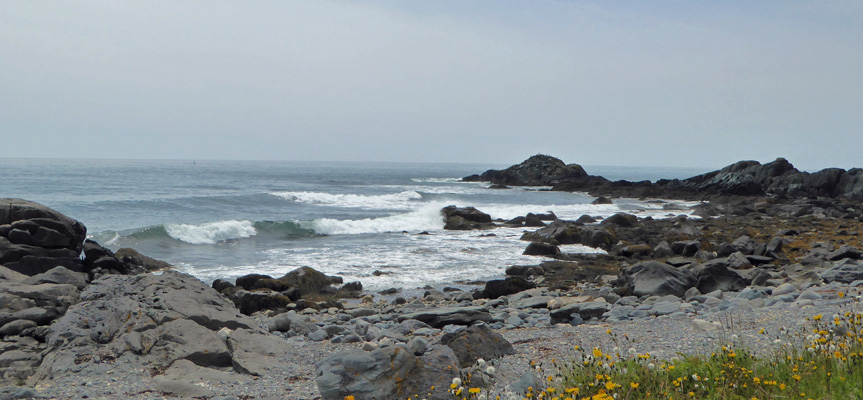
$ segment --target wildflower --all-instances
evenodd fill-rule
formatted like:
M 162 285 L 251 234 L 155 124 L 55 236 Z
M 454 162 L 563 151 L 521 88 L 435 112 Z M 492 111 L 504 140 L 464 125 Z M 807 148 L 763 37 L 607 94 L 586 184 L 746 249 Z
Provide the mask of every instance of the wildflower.
M 648 369 L 651 370 L 655 369 L 655 364 L 653 363 L 649 363 L 647 366 Z
M 476 364 L 481 368 L 485 366 L 486 362 L 484 359 L 480 358 L 478 360 L 477 358 Z
M 349 395 L 344 397 L 344 400 L 355 400 L 355 397 L 353 395 Z
M 815 316 L 814 315 L 813 320 L 818 321 L 822 319 L 823 318 L 822 314 L 819 314 Z
M 637 352 L 635 348 L 630 348 L 628 349 L 628 353 L 631 357 L 635 357 L 637 354 Z
M 461 386 L 462 382 L 463 381 L 459 378 L 457 377 L 452 379 L 452 385 L 459 386 Z
M 602 351 L 598 348 L 594 348 L 593 351 L 593 356 L 597 358 L 602 357 Z
M 637 382 L 631 382 L 630 385 L 632 389 L 637 389 L 639 385 L 639 383 Z
M 739 338 L 740 337 L 736 334 L 732 334 L 731 336 L 731 340 L 733 341 L 737 341 Z
M 471 394 L 479 394 L 481 391 L 481 389 L 477 387 L 473 387 L 475 388 L 471 388 L 467 391 Z
M 492 366 L 488 366 L 486 369 L 486 373 L 489 375 L 494 375 L 496 371 L 494 367 Z

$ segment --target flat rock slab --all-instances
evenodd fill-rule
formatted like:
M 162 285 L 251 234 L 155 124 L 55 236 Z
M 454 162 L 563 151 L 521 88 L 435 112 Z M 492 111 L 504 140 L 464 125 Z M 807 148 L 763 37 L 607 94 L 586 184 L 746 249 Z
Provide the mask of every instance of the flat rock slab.
M 467 307 L 446 307 L 427 309 L 403 315 L 398 318 L 399 321 L 413 319 L 421 321 L 433 327 L 438 328 L 451 324 L 460 325 L 468 325 L 476 321 L 488 322 L 492 320 L 492 316 L 486 308 L 482 306 L 469 306 Z

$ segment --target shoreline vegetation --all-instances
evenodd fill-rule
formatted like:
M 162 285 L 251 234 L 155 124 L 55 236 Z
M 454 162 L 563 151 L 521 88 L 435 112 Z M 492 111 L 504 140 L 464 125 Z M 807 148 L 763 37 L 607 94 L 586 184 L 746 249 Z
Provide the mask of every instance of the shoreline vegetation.
M 87 239 L 84 224 L 42 205 L 19 199 L 0 200 L 0 399 L 43 398 L 371 399 L 532 398 L 555 399 L 718 398 L 773 399 L 796 398 L 863 398 L 863 332 L 860 297 L 863 286 L 863 169 L 828 169 L 813 173 L 800 172 L 784 159 L 765 164 L 747 160 L 690 179 L 635 182 L 609 181 L 550 156 L 538 155 L 509 168 L 465 177 L 465 181 L 490 182 L 489 190 L 505 190 L 509 186 L 552 186 L 551 190 L 588 192 L 601 204 L 623 197 L 660 201 L 672 216 L 658 220 L 621 213 L 599 220 L 589 215 L 567 222 L 542 209 L 508 221 L 496 220 L 474 207 L 447 207 L 440 211 L 448 230 L 476 230 L 478 235 L 493 235 L 496 227 L 523 227 L 526 254 L 553 258 L 533 265 L 501 266 L 507 277 L 486 282 L 476 290 L 427 288 L 410 297 L 397 289 L 376 293 L 364 291 L 360 282 L 346 282 L 304 266 L 281 277 L 254 274 L 207 284 L 131 249 L 109 250 Z M 603 249 L 607 254 L 566 254 L 568 243 Z M 701 201 L 689 210 L 667 200 Z

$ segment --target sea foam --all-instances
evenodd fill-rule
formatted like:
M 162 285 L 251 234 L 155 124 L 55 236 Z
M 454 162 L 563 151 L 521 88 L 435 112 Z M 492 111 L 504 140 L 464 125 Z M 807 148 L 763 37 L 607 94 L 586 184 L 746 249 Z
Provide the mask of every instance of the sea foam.
M 300 223 L 303 228 L 312 229 L 317 233 L 330 235 L 339 234 L 355 234 L 412 231 L 420 231 L 439 230 L 443 228 L 444 222 L 440 212 L 441 205 L 436 204 L 426 206 L 411 212 L 389 216 L 356 220 L 341 220 L 325 218 L 307 222 Z
M 224 241 L 234 239 L 239 239 L 254 236 L 257 232 L 252 222 L 245 220 L 227 220 L 196 225 L 178 224 L 166 224 L 164 228 L 168 235 L 175 239 L 192 244 L 213 244 Z
M 399 193 L 378 195 L 338 194 L 319 192 L 274 192 L 269 194 L 288 200 L 303 203 L 339 207 L 373 209 L 396 209 L 398 210 L 414 208 L 408 202 L 411 200 L 418 200 L 422 198 L 421 194 L 415 191 L 404 191 Z

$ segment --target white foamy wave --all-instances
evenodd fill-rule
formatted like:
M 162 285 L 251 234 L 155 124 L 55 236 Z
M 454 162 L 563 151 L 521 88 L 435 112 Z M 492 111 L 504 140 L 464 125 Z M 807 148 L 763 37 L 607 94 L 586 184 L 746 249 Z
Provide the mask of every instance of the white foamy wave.
M 420 183 L 456 183 L 461 181 L 461 178 L 412 178 L 412 181 Z
M 444 224 L 438 205 L 426 206 L 419 210 L 407 213 L 384 217 L 355 220 L 339 220 L 326 218 L 300 223 L 303 228 L 311 229 L 320 234 L 353 234 L 376 233 L 409 231 L 410 232 L 434 230 L 439 230 L 443 228 Z
M 191 244 L 213 244 L 227 240 L 244 238 L 253 236 L 257 233 L 251 221 L 246 221 L 228 220 L 197 225 L 175 224 L 171 224 L 165 225 L 165 230 L 170 237 Z
M 422 198 L 421 194 L 415 191 L 404 191 L 399 193 L 372 196 L 352 194 L 336 194 L 317 192 L 273 192 L 272 195 L 292 201 L 311 204 L 352 208 L 377 209 L 409 209 L 413 207 L 408 203 L 411 200 L 417 200 Z

